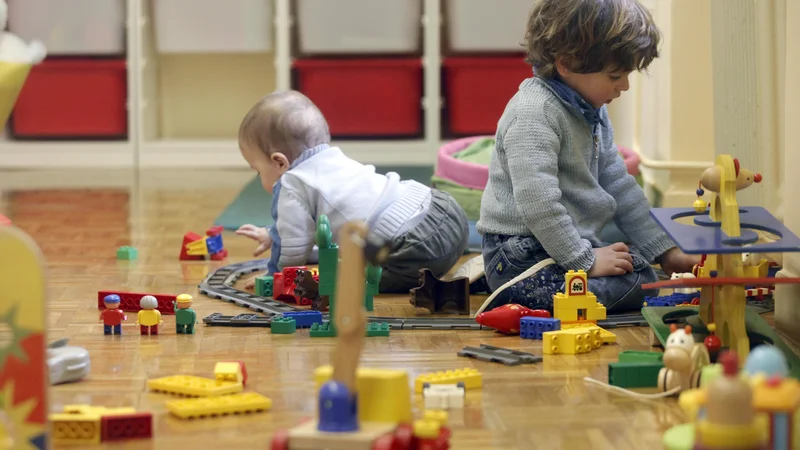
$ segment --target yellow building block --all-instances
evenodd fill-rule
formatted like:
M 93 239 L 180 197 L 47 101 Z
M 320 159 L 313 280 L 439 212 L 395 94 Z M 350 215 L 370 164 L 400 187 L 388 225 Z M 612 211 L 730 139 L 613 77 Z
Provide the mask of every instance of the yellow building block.
M 359 421 L 364 422 L 389 423 L 411 423 L 412 417 L 410 392 L 407 372 L 400 370 L 393 370 L 359 367 L 356 376 L 356 388 L 358 392 L 358 405 Z M 332 377 L 332 365 L 318 367 L 315 371 L 315 381 L 317 390 Z
M 585 272 L 581 270 L 577 271 L 569 270 L 565 276 L 565 293 L 556 293 L 553 298 L 554 302 L 554 318 L 560 319 L 562 324 L 582 321 L 596 321 L 606 319 L 606 309 L 602 304 L 597 302 L 596 296 L 588 290 L 588 278 Z
M 147 381 L 148 387 L 151 391 L 161 392 L 192 397 L 208 397 L 238 393 L 242 391 L 243 387 L 241 383 L 227 382 L 220 382 L 216 380 L 193 376 L 183 375 L 175 375 L 149 380 Z
M 62 412 L 65 414 L 76 414 L 95 415 L 101 417 L 113 415 L 137 414 L 137 409 L 129 407 L 110 408 L 99 406 L 80 404 L 78 405 L 65 405 Z
M 463 369 L 452 370 L 441 372 L 427 373 L 418 376 L 415 381 L 415 392 L 421 395 L 424 383 L 437 384 L 456 384 L 463 381 L 465 389 L 473 389 L 482 387 L 482 374 L 474 368 L 465 368 Z
M 101 416 L 94 414 L 62 413 L 55 413 L 48 416 L 51 423 L 52 435 L 51 443 L 58 445 L 88 445 L 99 444 L 101 440 Z
M 597 330 L 600 334 L 600 338 L 603 344 L 611 344 L 616 343 L 617 338 L 616 335 L 607 330 L 601 328 L 592 322 L 580 322 L 576 323 L 562 324 L 561 327 L 562 330 L 571 329 L 576 329 L 580 328 L 589 331 L 593 331 Z
M 258 393 L 251 392 L 212 397 L 172 400 L 166 402 L 166 407 L 169 412 L 178 417 L 183 418 L 196 418 L 212 416 L 260 412 L 270 409 L 272 405 L 272 400 Z
M 761 379 L 758 383 L 753 386 L 753 396 L 755 409 L 759 411 L 774 413 L 792 413 L 797 412 L 800 407 L 800 382 L 796 379 L 785 379 L 776 385 L 772 385 L 766 380 Z
M 599 330 L 591 330 L 579 328 L 545 332 L 543 335 L 543 353 L 552 355 L 555 354 L 576 354 L 587 353 L 594 349 L 602 347 L 602 341 Z
M 237 362 L 217 362 L 214 370 L 215 378 L 218 382 L 226 382 L 243 383 L 243 374 L 241 369 L 241 365 Z

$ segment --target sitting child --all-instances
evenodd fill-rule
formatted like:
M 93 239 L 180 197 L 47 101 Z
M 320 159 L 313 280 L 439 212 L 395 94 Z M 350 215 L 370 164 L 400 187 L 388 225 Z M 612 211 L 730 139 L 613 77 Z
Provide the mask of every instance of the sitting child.
M 482 201 L 477 229 L 483 236 L 482 253 L 487 285 L 493 292 L 538 263 L 539 271 L 504 290 L 485 309 L 511 302 L 534 308 L 552 308 L 553 293 L 563 291 L 565 270 L 583 270 L 589 273 L 589 288 L 610 311 L 640 308 L 645 295 L 657 295 L 657 290 L 643 291 L 640 285 L 658 280 L 650 263 L 659 262 L 666 273 L 688 272 L 700 259 L 681 252 L 649 215 L 650 206 L 640 186 L 628 172 L 614 142 L 613 131 L 605 105 L 629 89 L 628 76 L 633 70 L 643 71 L 658 55 L 659 32 L 648 11 L 635 0 L 538 0 L 531 12 L 526 37 L 527 61 L 533 65 L 534 77 L 524 80 L 499 119 L 495 150 L 491 157 L 489 179 Z M 602 242 L 597 234 L 613 220 L 632 244 Z
M 374 166 L 362 164 L 346 156 L 339 148 L 330 146 L 329 127 L 321 112 L 307 97 L 296 91 L 271 93 L 260 100 L 245 116 L 239 130 L 239 144 L 243 157 L 259 175 L 263 187 L 273 195 L 271 213 L 276 225 L 266 229 L 244 224 L 236 233 L 259 241 L 256 256 L 271 247 L 268 274 L 281 271 L 284 267 L 301 266 L 308 262 L 315 243 L 316 219 L 324 213 L 329 219 L 335 241 L 341 227 L 349 221 L 365 221 L 376 239 L 391 243 L 390 255 L 385 263 L 379 287 L 381 292 L 406 292 L 419 285 L 419 269 L 428 268 L 438 277 L 450 270 L 464 252 L 468 242 L 468 220 L 464 211 L 450 194 L 431 188 L 412 180 L 401 181 L 396 173 L 376 174 Z

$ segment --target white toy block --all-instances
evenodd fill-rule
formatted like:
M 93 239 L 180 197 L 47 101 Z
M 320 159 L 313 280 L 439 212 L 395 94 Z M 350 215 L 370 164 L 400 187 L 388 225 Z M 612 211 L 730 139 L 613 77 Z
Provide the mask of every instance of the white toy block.
M 426 384 L 423 388 L 424 409 L 439 409 L 443 410 L 452 409 L 459 409 L 464 407 L 465 388 L 463 383 L 456 384 Z

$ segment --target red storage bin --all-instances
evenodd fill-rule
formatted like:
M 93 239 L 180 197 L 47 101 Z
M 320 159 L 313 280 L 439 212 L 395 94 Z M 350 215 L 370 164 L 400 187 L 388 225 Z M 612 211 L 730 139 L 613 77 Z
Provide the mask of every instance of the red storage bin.
M 293 65 L 296 70 L 296 89 L 304 93 L 317 105 L 328 121 L 331 133 L 334 137 L 379 136 L 418 136 L 422 130 L 422 63 L 420 58 L 387 59 L 310 59 L 296 60 Z
M 127 136 L 127 76 L 126 61 L 122 59 L 107 60 L 103 59 L 53 59 L 33 67 L 16 103 L 11 120 L 11 131 L 16 137 L 39 138 L 68 138 L 87 137 L 121 138 Z
M 447 116 L 450 132 L 457 135 L 495 134 L 498 120 L 499 120 L 509 100 L 513 97 L 522 81 L 533 76 L 532 67 L 520 56 L 499 57 L 449 57 L 444 59 L 445 83 L 444 91 L 446 99 Z

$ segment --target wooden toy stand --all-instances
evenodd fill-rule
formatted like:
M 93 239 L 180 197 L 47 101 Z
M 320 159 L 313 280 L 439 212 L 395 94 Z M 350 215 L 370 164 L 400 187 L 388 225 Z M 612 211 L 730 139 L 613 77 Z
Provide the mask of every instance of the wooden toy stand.
M 669 324 L 684 322 L 692 325 L 696 339 L 703 339 L 708 332 L 706 325 L 714 323 L 722 345 L 736 352 L 741 363 L 747 359 L 751 346 L 768 343 L 778 346 L 786 355 L 792 375 L 800 378 L 800 360 L 758 314 L 746 308 L 745 287 L 800 283 L 800 278 L 768 278 L 755 267 L 745 267 L 741 253 L 800 252 L 800 239 L 762 207 L 739 207 L 735 191 L 743 189 L 760 180 L 760 176 L 740 167 L 737 160 L 728 155 L 718 155 L 715 165 L 704 172 L 700 185 L 714 194 L 708 209 L 700 197 L 693 208 L 656 208 L 650 214 L 684 253 L 705 255 L 701 266 L 695 268 L 697 278 L 685 278 L 646 284 L 643 289 L 662 288 L 695 287 L 700 289 L 700 307 L 646 307 L 641 311 L 662 345 L 669 334 Z M 756 229 L 771 234 L 778 240 L 759 244 Z M 702 195 L 704 189 L 698 189 L 698 197 Z
M 19 449 L 45 449 L 47 432 L 47 399 L 48 377 L 46 369 L 45 297 L 46 293 L 43 259 L 38 248 L 29 236 L 13 226 L 0 226 L 0 328 L 0 395 L 2 407 L 0 422 L 0 447 Z

